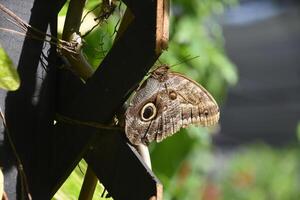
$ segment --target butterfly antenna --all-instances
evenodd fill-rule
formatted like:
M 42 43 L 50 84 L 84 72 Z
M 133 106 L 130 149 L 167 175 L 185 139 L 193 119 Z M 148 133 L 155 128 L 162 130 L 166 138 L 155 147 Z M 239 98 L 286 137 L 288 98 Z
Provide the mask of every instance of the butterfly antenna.
M 154 71 L 162 65 L 163 65 L 163 62 L 159 59 L 155 62 L 158 62 L 159 63 L 157 66 L 157 63 L 154 64 L 151 68 L 146 75 L 146 76 L 150 76 L 148 75 L 152 74 L 153 70 Z
M 169 66 L 170 68 L 181 64 L 184 63 L 185 63 L 192 60 L 197 58 L 201 56 L 195 56 L 191 58 L 186 58 L 186 59 L 180 62 Z
M 161 60 L 159 59 L 157 60 L 160 65 L 162 65 L 163 64 Z

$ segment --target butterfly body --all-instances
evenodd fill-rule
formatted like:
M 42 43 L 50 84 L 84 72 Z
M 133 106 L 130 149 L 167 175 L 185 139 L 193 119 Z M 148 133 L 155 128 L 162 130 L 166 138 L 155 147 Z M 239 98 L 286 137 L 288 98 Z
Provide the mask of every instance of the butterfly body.
M 133 144 L 148 144 L 154 140 L 158 142 L 171 135 L 191 124 L 205 126 L 215 125 L 218 121 L 219 117 L 219 109 L 217 103 L 213 98 L 201 85 L 179 73 L 171 72 L 167 66 L 162 66 L 154 70 L 150 75 L 137 90 L 130 103 L 125 113 L 125 132 L 129 140 Z

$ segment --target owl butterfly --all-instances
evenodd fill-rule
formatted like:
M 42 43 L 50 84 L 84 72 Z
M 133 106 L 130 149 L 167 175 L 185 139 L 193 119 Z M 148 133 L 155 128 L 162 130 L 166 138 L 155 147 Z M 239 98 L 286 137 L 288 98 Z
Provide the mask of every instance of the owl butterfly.
M 191 124 L 205 126 L 211 126 L 216 124 L 219 119 L 219 109 L 217 104 L 213 97 L 209 94 L 207 90 L 197 83 L 181 74 L 170 71 L 168 66 L 164 65 L 151 72 L 150 75 L 137 90 L 130 103 L 125 113 L 125 132 L 127 137 L 131 143 L 137 145 L 142 143 L 147 145 L 154 140 L 159 142 L 180 130 L 180 128 L 184 128 Z

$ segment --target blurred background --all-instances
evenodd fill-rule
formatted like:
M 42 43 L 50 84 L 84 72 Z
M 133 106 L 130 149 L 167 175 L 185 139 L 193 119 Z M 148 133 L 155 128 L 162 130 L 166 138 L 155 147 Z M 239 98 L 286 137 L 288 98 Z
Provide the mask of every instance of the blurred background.
M 160 57 L 160 62 L 172 65 L 182 63 L 171 68 L 172 70 L 181 72 L 196 80 L 211 92 L 221 107 L 221 118 L 219 126 L 210 128 L 191 127 L 183 130 L 162 142 L 157 144 L 151 144 L 150 148 L 153 165 L 153 170 L 164 186 L 164 200 L 192 200 L 196 199 L 211 200 L 287 200 L 300 199 L 300 151 L 299 147 L 300 137 L 300 7 L 299 1 L 285 0 L 188 0 L 171 0 L 171 6 L 170 41 L 168 50 Z M 125 6 L 117 2 L 118 6 L 112 16 L 86 36 L 85 54 L 93 65 L 97 66 L 109 49 L 115 36 L 115 28 L 124 12 Z M 83 160 L 53 199 L 77 199 L 86 165 Z M 89 0 L 85 11 L 91 10 L 96 7 L 85 19 L 81 32 L 85 32 L 93 26 L 95 16 L 99 15 L 101 5 L 98 0 Z M 102 199 L 103 187 L 99 183 L 93 199 Z M 62 31 L 63 20 L 66 13 L 66 7 L 60 13 L 58 27 Z M 189 59 L 198 55 L 198 58 Z

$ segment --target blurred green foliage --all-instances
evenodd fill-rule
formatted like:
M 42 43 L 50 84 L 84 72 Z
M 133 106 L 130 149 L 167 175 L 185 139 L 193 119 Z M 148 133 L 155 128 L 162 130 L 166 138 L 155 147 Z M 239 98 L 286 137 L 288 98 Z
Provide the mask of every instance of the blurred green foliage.
M 226 200 L 236 199 L 239 200 L 289 200 L 298 199 L 300 194 L 299 188 L 300 184 L 299 174 L 300 161 L 299 154 L 300 152 L 299 145 L 280 149 L 274 149 L 269 146 L 260 144 L 252 144 L 254 145 L 244 146 L 235 150 L 221 152 L 217 151 L 202 151 L 200 157 L 195 151 L 190 158 L 194 160 L 190 162 L 190 166 L 185 163 L 179 171 L 183 171 L 185 175 L 176 177 L 174 186 L 180 187 L 180 193 L 176 193 L 171 197 L 165 199 L 181 199 Z
M 170 30 L 170 37 L 169 50 L 162 55 L 161 59 L 162 61 L 171 65 L 187 59 L 190 57 L 199 56 L 199 58 L 193 59 L 176 66 L 173 68 L 187 75 L 200 83 L 211 92 L 218 102 L 221 102 L 225 95 L 227 87 L 236 83 L 238 79 L 236 68 L 227 57 L 223 48 L 224 42 L 220 25 L 214 20 L 213 16 L 222 13 L 226 6 L 235 4 L 237 1 L 233 0 L 227 1 L 221 1 L 217 0 L 209 1 L 199 1 L 195 0 L 191 1 L 175 0 L 172 3 Z
M 214 16 L 223 12 L 225 6 L 229 6 L 238 2 L 234 1 L 220 1 L 216 0 L 210 1 L 199 1 L 195 0 L 191 1 L 177 0 L 171 1 L 170 35 L 170 39 L 168 51 L 164 52 L 160 59 L 161 63 L 166 63 L 170 65 L 175 65 L 172 70 L 181 72 L 200 83 L 216 98 L 217 102 L 221 103 L 224 99 L 226 95 L 228 86 L 237 83 L 238 77 L 236 69 L 226 55 L 224 49 L 224 42 L 220 25 L 216 21 Z M 217 130 L 211 129 L 191 127 L 183 130 L 159 144 L 153 144 L 151 151 L 154 172 L 160 179 L 164 186 L 164 199 L 198 199 L 201 195 L 201 188 L 204 183 L 204 178 L 210 169 L 212 162 L 212 150 L 210 133 Z M 188 59 L 196 56 L 200 56 L 198 58 Z
M 255 145 L 238 151 L 238 153 L 234 153 L 232 157 L 228 162 L 229 164 L 227 168 L 223 170 L 224 174 L 220 175 L 220 193 L 223 199 L 256 200 L 262 199 L 263 200 L 267 199 L 278 200 L 294 200 L 299 199 L 300 193 L 299 189 L 300 185 L 300 170 L 299 145 L 288 148 L 276 149 L 263 145 Z

